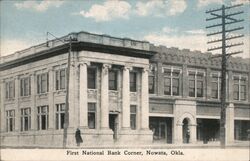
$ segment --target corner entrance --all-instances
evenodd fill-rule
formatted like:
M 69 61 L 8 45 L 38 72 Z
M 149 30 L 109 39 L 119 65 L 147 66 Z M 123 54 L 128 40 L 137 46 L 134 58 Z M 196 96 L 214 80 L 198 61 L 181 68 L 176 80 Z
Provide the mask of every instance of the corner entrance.
M 109 127 L 113 132 L 113 138 L 116 142 L 117 139 L 118 131 L 118 114 L 109 114 Z

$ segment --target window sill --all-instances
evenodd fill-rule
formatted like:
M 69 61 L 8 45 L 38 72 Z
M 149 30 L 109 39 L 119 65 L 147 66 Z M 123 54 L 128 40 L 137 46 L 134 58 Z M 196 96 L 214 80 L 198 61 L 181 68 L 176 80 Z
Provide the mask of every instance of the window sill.
M 40 98 L 43 97 L 47 97 L 48 96 L 48 92 L 44 93 L 41 93 L 36 95 Z

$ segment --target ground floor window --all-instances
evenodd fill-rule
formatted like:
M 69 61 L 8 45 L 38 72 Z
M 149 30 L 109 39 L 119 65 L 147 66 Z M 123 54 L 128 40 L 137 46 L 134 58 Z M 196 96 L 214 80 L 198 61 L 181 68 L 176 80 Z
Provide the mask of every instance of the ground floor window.
M 218 141 L 219 139 L 220 124 L 219 119 L 197 119 L 197 140 L 200 141 L 204 141 L 202 142 L 207 143 L 209 141 Z
M 248 130 L 250 130 L 250 121 L 248 120 L 235 120 L 234 123 L 234 139 L 236 140 L 240 140 L 244 141 L 248 140 Z
M 136 105 L 131 105 L 130 108 L 130 126 L 132 130 L 136 130 L 136 114 L 137 112 Z
M 26 131 L 30 130 L 31 126 L 31 109 L 29 108 L 25 108 L 21 109 L 21 131 Z
M 149 127 L 153 132 L 153 140 L 157 142 L 163 142 L 172 143 L 172 118 L 164 117 L 150 117 L 149 120 Z
M 48 122 L 49 124 L 48 117 L 48 106 L 39 106 L 38 109 L 37 122 L 38 124 L 37 128 L 38 126 L 38 130 L 47 130 L 48 128 Z
M 6 130 L 7 132 L 11 132 L 14 131 L 15 123 L 15 110 L 10 110 L 6 111 Z
M 96 104 L 94 103 L 88 103 L 88 127 L 91 129 L 95 129 L 96 125 L 95 127 L 96 117 Z
M 65 112 L 65 103 L 61 104 L 56 104 L 56 129 L 63 129 L 64 127 Z

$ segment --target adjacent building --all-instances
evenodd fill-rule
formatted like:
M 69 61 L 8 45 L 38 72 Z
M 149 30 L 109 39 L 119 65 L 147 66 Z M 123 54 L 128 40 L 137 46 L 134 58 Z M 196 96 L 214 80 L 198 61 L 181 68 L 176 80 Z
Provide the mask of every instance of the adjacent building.
M 70 34 L 57 40 L 53 40 L 4 57 L 0 58 L 1 124 L 1 146 L 29 146 L 62 147 L 63 141 L 63 130 L 64 126 L 68 57 L 69 49 L 71 55 L 69 82 L 69 126 L 67 130 L 68 139 L 66 144 L 70 147 L 75 145 L 75 134 L 76 128 L 80 128 L 84 142 L 81 146 L 124 144 L 152 144 L 157 143 L 170 144 L 218 142 L 219 136 L 220 101 L 220 58 L 211 59 L 211 53 L 202 53 L 197 51 L 181 50 L 174 48 L 167 48 L 163 46 L 155 46 L 147 42 L 113 37 L 106 35 L 100 35 L 83 32 Z M 232 143 L 238 140 L 247 141 L 247 131 L 250 127 L 250 80 L 250 69 L 249 60 L 240 58 L 230 58 L 228 63 L 227 82 L 227 100 L 228 104 L 226 120 L 227 143 Z M 76 40 L 70 49 L 69 42 L 63 42 L 70 37 Z

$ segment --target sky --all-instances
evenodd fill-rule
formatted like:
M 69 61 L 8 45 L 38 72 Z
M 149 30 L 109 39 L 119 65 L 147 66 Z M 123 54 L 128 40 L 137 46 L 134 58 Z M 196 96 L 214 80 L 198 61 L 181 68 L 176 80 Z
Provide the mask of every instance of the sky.
M 228 29 L 240 26 L 244 26 L 244 30 L 236 32 L 239 34 L 245 34 L 244 38 L 233 41 L 227 43 L 237 43 L 243 41 L 245 45 L 228 49 L 228 53 L 239 50 L 243 50 L 243 54 L 238 54 L 237 56 L 248 58 L 250 57 L 250 49 L 249 45 L 250 37 L 249 31 L 250 25 L 250 5 L 249 0 L 136 0 L 44 0 L 34 0 L 30 1 L 20 0 L 0 0 L 0 35 L 1 39 L 0 48 L 1 56 L 5 56 L 29 47 L 45 42 L 47 38 L 45 33 L 49 32 L 58 37 L 66 35 L 72 32 L 77 32 L 84 31 L 92 33 L 109 35 L 122 38 L 129 38 L 139 40 L 148 41 L 156 45 L 163 45 L 167 47 L 177 47 L 181 49 L 199 50 L 205 53 L 208 48 L 221 45 L 219 44 L 208 45 L 207 41 L 216 39 L 219 37 L 207 37 L 206 34 L 212 32 L 221 30 L 218 27 L 213 30 L 207 30 L 204 26 L 220 23 L 217 21 L 206 22 L 206 18 L 212 17 L 204 12 L 210 9 L 220 8 L 222 4 L 229 6 L 235 4 L 244 3 L 243 7 L 237 8 L 231 11 L 232 12 L 243 10 L 244 13 L 234 17 L 239 19 L 243 18 L 244 22 L 239 23 L 235 25 L 231 25 Z M 47 39 L 54 39 L 50 35 Z M 220 53 L 219 49 L 213 53 Z

